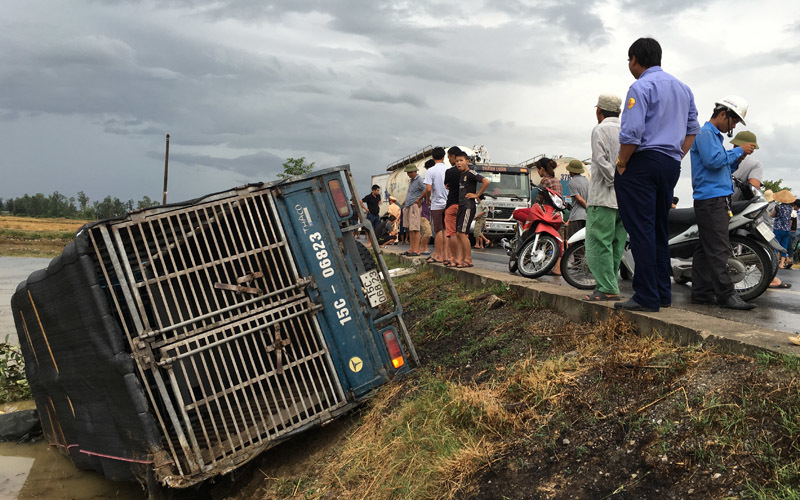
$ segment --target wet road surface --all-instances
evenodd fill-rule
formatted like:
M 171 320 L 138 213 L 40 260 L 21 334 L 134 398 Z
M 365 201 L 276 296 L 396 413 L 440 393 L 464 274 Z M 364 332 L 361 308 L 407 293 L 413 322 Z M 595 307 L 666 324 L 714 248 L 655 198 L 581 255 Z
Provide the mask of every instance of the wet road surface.
M 698 313 L 791 333 L 798 333 L 800 329 L 800 269 L 780 269 L 777 276 L 784 282 L 792 284 L 791 289 L 769 289 L 762 295 L 751 302 L 757 305 L 756 309 L 749 311 L 736 311 L 719 307 L 691 304 L 691 285 L 672 284 L 672 307 L 688 310 Z M 503 249 L 496 247 L 486 249 L 472 249 L 473 264 L 477 267 L 502 272 L 508 272 L 508 258 Z M 558 276 L 546 276 L 537 280 L 572 288 L 568 283 Z M 630 280 L 622 280 L 619 285 L 623 297 L 630 297 L 633 293 Z M 400 245 L 391 247 L 403 251 L 408 250 L 408 245 Z

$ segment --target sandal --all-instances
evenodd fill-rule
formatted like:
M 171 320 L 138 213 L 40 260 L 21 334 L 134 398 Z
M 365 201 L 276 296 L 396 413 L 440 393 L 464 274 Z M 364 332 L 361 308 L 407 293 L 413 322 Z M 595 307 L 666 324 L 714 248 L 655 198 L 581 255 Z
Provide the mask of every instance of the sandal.
M 435 263 L 443 263 L 444 261 L 437 260 L 432 257 L 428 257 L 425 262 L 430 264 Z
M 460 268 L 470 268 L 475 266 L 471 263 L 469 264 L 464 264 L 455 266 L 455 267 Z
M 609 301 L 617 301 L 621 300 L 620 295 L 615 295 L 607 294 L 598 290 L 594 290 L 591 294 L 586 296 L 583 300 L 588 302 Z
M 447 267 L 457 267 L 457 264 L 449 261 L 443 261 L 444 266 Z
M 783 282 L 778 285 L 771 285 L 767 288 L 774 289 L 788 289 L 792 287 L 791 283 L 790 283 Z

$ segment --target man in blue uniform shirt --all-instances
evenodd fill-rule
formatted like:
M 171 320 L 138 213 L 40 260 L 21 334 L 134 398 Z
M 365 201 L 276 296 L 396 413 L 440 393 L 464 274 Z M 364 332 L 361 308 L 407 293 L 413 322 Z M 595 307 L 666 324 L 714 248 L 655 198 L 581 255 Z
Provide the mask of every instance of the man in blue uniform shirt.
M 614 182 L 620 216 L 629 235 L 636 268 L 633 280 L 634 294 L 630 300 L 616 303 L 614 308 L 654 312 L 671 304 L 668 215 L 675 186 L 679 177 L 681 159 L 689 150 L 700 128 L 693 96 L 690 88 L 661 69 L 661 47 L 655 39 L 641 37 L 630 46 L 628 53 L 628 68 L 637 81 L 630 86 L 624 105 L 619 138 L 620 150 Z
M 716 103 L 710 120 L 705 123 L 691 149 L 691 164 L 694 206 L 699 233 L 699 242 L 694 252 L 692 266 L 692 303 L 717 304 L 727 308 L 742 310 L 753 309 L 755 305 L 743 301 L 734 291 L 734 286 L 727 272 L 727 263 L 730 251 L 728 226 L 730 218 L 730 197 L 733 192 L 732 167 L 737 160 L 754 152 L 755 144 L 749 142 L 739 145 L 728 151 L 723 146 L 723 133 L 731 134 L 737 123 L 744 123 L 748 105 L 745 100 L 737 96 L 727 96 Z

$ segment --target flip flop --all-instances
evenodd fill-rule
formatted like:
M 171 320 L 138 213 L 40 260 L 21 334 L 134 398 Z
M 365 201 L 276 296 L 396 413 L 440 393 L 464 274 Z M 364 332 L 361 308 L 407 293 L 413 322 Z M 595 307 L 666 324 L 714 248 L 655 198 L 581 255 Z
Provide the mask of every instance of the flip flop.
M 445 267 L 458 267 L 455 263 L 448 261 L 444 261 L 443 263 Z
M 429 251 L 424 251 L 426 252 L 421 252 L 420 255 L 424 255 L 426 256 L 431 254 L 431 252 Z
M 443 263 L 444 261 L 437 260 L 432 257 L 430 257 L 426 259 L 426 263 Z
M 408 252 L 404 255 L 411 257 L 415 257 L 420 255 L 419 253 L 415 252 Z
M 470 268 L 475 266 L 472 264 L 464 264 L 462 265 L 458 265 L 454 267 L 461 268 Z
M 772 289 L 788 289 L 792 287 L 791 283 L 782 282 L 781 284 L 777 285 L 770 285 L 769 288 Z
M 618 301 L 622 298 L 618 295 L 611 295 L 601 292 L 598 290 L 594 290 L 591 294 L 586 296 L 583 300 L 588 302 L 607 301 Z

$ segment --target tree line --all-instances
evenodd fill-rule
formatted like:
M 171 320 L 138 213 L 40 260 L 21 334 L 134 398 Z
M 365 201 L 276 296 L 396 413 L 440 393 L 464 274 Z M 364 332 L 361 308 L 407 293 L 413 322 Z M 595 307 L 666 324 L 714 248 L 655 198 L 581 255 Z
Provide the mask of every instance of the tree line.
M 88 197 L 83 191 L 79 191 L 76 197 L 68 197 L 56 191 L 49 196 L 39 193 L 32 196 L 27 194 L 21 197 L 5 199 L 0 198 L 0 212 L 8 213 L 13 215 L 37 217 L 57 217 L 90 220 L 120 217 L 134 210 L 149 208 L 161 204 L 145 195 L 138 203 L 131 200 L 124 202 L 115 197 L 107 196 L 101 201 L 95 201 L 91 203 Z M 307 163 L 305 157 L 294 158 L 290 157 L 282 165 L 285 172 L 277 174 L 280 179 L 285 179 L 311 172 L 316 162 Z
M 4 199 L 0 198 L 0 212 L 4 212 L 14 215 L 36 217 L 58 217 L 90 220 L 120 217 L 134 210 L 152 207 L 161 204 L 145 195 L 138 203 L 132 200 L 122 201 L 115 197 L 107 196 L 101 201 L 91 201 L 83 191 L 78 192 L 77 197 L 67 197 L 57 191 L 48 196 L 38 193 L 32 196 L 27 194 L 21 197 Z

